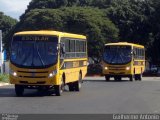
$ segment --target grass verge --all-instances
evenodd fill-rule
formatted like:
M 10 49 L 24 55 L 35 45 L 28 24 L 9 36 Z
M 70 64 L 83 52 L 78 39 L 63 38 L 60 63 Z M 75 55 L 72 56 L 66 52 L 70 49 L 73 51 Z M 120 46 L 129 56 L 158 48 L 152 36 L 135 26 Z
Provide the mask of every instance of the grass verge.
M 0 74 L 0 82 L 3 82 L 8 83 L 9 81 L 9 74 Z

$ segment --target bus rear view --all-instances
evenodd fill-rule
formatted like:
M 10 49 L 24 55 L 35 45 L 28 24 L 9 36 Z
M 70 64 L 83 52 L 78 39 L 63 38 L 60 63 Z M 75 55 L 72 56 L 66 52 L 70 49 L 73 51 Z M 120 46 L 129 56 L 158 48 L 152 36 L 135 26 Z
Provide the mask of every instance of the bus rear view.
M 141 80 L 142 78 L 142 73 L 144 72 L 145 64 L 145 60 L 144 47 L 139 45 L 134 44 L 130 43 L 121 42 L 117 43 L 106 44 L 104 49 L 103 58 L 103 73 L 105 76 L 106 81 L 109 81 L 112 76 L 115 80 L 121 80 L 122 77 L 127 77 L 131 80 L 129 81 L 137 80 Z

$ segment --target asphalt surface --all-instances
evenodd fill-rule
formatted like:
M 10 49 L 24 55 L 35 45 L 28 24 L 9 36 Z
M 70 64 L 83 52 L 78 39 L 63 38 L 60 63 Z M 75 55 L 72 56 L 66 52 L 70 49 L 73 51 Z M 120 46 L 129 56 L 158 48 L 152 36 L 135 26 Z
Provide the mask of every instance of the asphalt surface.
M 0 87 L 0 113 L 26 114 L 93 114 L 126 113 L 160 113 L 160 78 L 156 78 L 150 77 L 146 78 L 142 81 L 135 81 L 131 82 L 127 79 L 120 81 L 116 81 L 111 80 L 110 82 L 105 82 L 104 77 L 87 77 L 82 85 L 82 88 L 80 92 L 70 92 L 66 89 L 62 96 L 58 97 L 53 94 L 52 95 L 48 94 L 43 94 L 39 93 L 35 90 L 25 90 L 24 97 L 16 97 L 14 90 L 14 86 L 12 85 Z

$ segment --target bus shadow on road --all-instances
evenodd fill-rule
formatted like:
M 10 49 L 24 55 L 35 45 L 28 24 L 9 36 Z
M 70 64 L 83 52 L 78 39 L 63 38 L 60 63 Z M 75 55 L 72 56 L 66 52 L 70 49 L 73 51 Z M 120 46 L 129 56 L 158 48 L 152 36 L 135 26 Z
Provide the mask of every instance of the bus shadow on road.
M 21 97 L 41 97 L 52 96 L 56 96 L 54 93 L 54 91 L 40 92 L 36 90 L 25 90 L 24 95 Z M 17 97 L 15 93 L 15 92 L 14 88 L 0 88 L 0 97 Z
M 14 89 L 12 88 L 0 88 L 0 97 L 15 97 Z
M 108 82 L 108 83 L 112 82 L 110 83 L 115 82 L 130 82 L 132 81 L 126 80 L 115 80 L 117 81 L 113 80 L 108 81 L 104 80 L 84 80 L 84 82 Z
M 109 81 L 104 81 L 107 82 L 132 82 L 128 80 L 111 80 Z

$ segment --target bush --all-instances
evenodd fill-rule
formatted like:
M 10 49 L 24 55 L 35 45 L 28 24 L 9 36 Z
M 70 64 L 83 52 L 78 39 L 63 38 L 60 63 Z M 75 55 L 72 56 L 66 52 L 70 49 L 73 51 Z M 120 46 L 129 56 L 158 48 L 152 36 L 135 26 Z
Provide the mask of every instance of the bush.
M 9 75 L 7 74 L 0 74 L 0 82 L 9 82 Z

